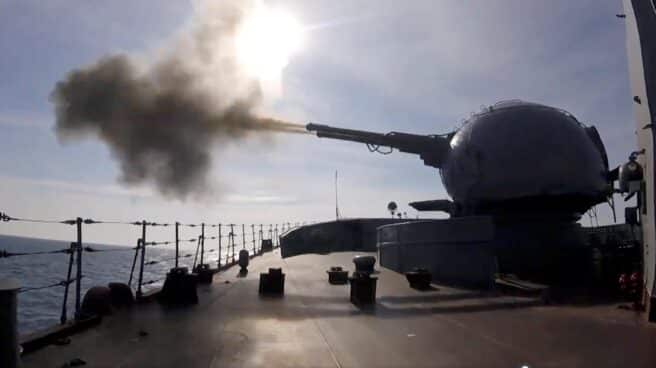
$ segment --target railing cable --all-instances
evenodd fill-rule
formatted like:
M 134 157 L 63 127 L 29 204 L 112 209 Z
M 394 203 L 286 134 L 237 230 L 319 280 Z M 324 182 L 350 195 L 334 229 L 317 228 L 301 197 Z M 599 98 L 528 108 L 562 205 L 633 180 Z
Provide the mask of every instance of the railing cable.
M 39 255 L 50 254 L 66 253 L 70 253 L 72 251 L 69 249 L 58 249 L 60 250 L 46 251 L 24 252 L 10 252 L 6 250 L 0 250 L 0 258 L 7 258 L 17 256 Z
M 33 287 L 27 287 L 21 288 L 17 291 L 20 293 L 32 291 L 39 290 L 56 287 L 61 286 L 65 286 L 75 281 L 76 280 L 74 277 L 73 279 L 65 280 L 55 283 L 43 286 Z

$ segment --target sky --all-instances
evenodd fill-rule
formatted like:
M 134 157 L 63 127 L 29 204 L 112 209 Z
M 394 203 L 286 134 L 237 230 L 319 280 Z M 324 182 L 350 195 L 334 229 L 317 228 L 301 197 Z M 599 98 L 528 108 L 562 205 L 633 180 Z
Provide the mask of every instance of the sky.
M 408 201 L 447 198 L 437 170 L 424 165 L 416 156 L 400 153 L 383 156 L 369 153 L 364 145 L 300 135 L 257 135 L 240 142 L 216 147 L 211 178 L 222 190 L 205 198 L 182 201 L 160 196 L 151 186 L 127 187 L 118 182 L 120 171 L 108 148 L 98 140 L 60 141 L 54 131 L 53 105 L 48 100 L 55 84 L 69 72 L 115 52 L 143 55 L 167 44 L 190 20 L 194 2 L 154 0 L 76 1 L 0 0 L 0 211 L 14 217 L 63 220 L 76 217 L 132 221 L 144 219 L 161 222 L 270 223 L 331 220 L 335 215 L 335 170 L 339 171 L 339 212 L 346 217 L 388 217 L 387 202 L 394 200 L 409 217 L 430 217 L 407 206 Z M 329 1 L 325 0 L 263 1 L 294 15 L 306 30 L 303 43 L 282 72 L 280 92 L 263 102 L 262 110 L 282 118 L 304 124 L 311 122 L 382 132 L 399 131 L 422 134 L 437 134 L 452 131 L 470 114 L 498 101 L 517 98 L 559 107 L 573 113 L 580 121 L 597 127 L 606 146 L 611 167 L 623 163 L 636 144 L 627 65 L 624 22 L 614 14 L 623 13 L 620 0 L 540 1 L 510 0 L 418 0 L 403 2 L 392 0 Z M 0 223 L 0 234 L 7 234 L 71 240 L 75 230 L 67 225 Z M 85 240 L 133 245 L 139 229 L 98 225 L 85 227 Z M 612 222 L 607 206 L 600 206 L 600 224 Z M 170 237 L 170 228 L 153 235 L 157 239 Z M 617 207 L 620 222 L 623 218 L 621 207 Z

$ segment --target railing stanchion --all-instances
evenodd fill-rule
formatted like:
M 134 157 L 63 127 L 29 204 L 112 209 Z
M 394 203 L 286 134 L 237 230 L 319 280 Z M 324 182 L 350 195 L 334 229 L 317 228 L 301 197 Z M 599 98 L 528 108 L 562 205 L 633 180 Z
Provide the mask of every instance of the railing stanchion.
M 201 224 L 201 250 L 200 261 L 201 269 L 204 262 L 204 247 L 205 231 L 205 226 L 204 222 L 202 223 Z
M 259 237 L 260 251 L 261 251 L 263 236 L 263 224 L 260 224 L 259 227 Z
M 220 222 L 218 225 L 218 254 L 217 265 L 217 269 L 220 269 L 221 267 L 221 259 L 222 235 L 222 225 Z
M 231 251 L 231 263 L 234 263 L 235 259 L 234 246 L 234 224 L 230 224 L 230 242 L 232 250 Z
M 69 261 L 67 274 L 65 287 L 63 300 L 62 307 L 62 312 L 60 318 L 61 325 L 67 323 L 67 306 L 69 290 L 70 283 L 72 271 L 72 268 L 74 260 L 74 254 L 76 250 L 76 244 L 71 242 L 69 252 Z
M 276 224 L 276 230 L 275 235 L 276 233 L 276 239 L 275 244 L 279 244 L 275 246 L 278 247 L 280 246 L 280 234 L 278 232 L 278 224 Z
M 180 223 L 176 221 L 175 224 L 175 268 L 178 268 L 178 259 L 180 256 L 180 242 L 179 231 Z
M 137 245 L 135 249 L 135 253 L 133 259 L 132 265 L 128 282 L 128 285 L 131 289 L 131 285 L 133 278 L 134 271 L 136 264 L 137 258 L 139 254 L 141 246 L 141 239 L 137 239 Z
M 76 264 L 77 268 L 76 277 L 76 288 L 75 311 L 75 317 L 76 319 L 80 318 L 81 292 L 82 265 L 82 253 L 83 249 L 82 244 L 82 226 L 83 220 L 79 216 L 76 220 L 77 236 L 76 251 L 77 255 Z
M 255 229 L 255 225 L 253 224 L 251 224 L 252 234 L 253 251 L 253 255 L 255 255 L 257 253 L 256 248 L 256 242 Z
M 194 256 L 192 267 L 192 272 L 195 272 L 200 246 L 201 238 L 200 236 L 196 238 L 196 240 L 197 244 Z
M 246 225 L 242 224 L 242 249 L 245 249 L 246 247 L 245 230 L 245 226 Z
M 143 295 L 142 290 L 143 275 L 145 259 L 146 243 L 146 230 L 147 222 L 143 219 L 142 224 L 141 250 L 140 266 L 138 282 L 137 293 L 137 297 L 139 298 Z

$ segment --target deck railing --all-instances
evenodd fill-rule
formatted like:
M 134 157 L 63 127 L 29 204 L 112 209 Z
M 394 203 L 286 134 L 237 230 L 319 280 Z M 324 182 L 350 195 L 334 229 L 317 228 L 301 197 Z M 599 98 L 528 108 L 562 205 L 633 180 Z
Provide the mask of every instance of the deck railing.
M 161 223 L 144 220 L 138 221 L 105 221 L 79 217 L 67 220 L 50 220 L 12 217 L 5 213 L 0 212 L 0 223 L 23 222 L 69 226 L 75 227 L 75 239 L 67 248 L 51 250 L 18 252 L 0 249 L 0 260 L 8 260 L 15 257 L 51 254 L 68 254 L 68 266 L 63 280 L 51 284 L 22 287 L 17 291 L 20 293 L 59 287 L 63 287 L 60 323 L 65 324 L 68 319 L 67 307 L 71 283 L 75 286 L 74 319 L 80 319 L 82 285 L 81 282 L 84 277 L 82 258 L 84 254 L 100 255 L 107 252 L 135 252 L 127 281 L 131 289 L 136 275 L 136 299 L 144 296 L 144 287 L 164 281 L 165 275 L 160 278 L 144 280 L 144 269 L 153 265 L 173 262 L 172 267 L 179 267 L 181 259 L 188 259 L 193 256 L 192 270 L 199 264 L 207 264 L 208 257 L 216 252 L 215 264 L 218 270 L 227 268 L 236 264 L 235 249 L 247 249 L 251 257 L 262 254 L 262 240 L 271 240 L 274 248 L 280 247 L 280 236 L 288 231 L 308 223 L 309 222 L 283 222 L 276 224 L 240 224 L 216 222 L 184 223 L 177 222 Z M 84 245 L 83 235 L 86 226 L 139 226 L 140 234 L 134 247 L 126 247 L 100 248 Z M 175 246 L 175 256 L 163 259 L 148 259 L 148 248 Z M 172 228 L 171 237 L 167 240 L 150 240 L 148 230 L 153 228 Z M 181 227 L 198 231 L 195 237 L 181 238 Z M 196 244 L 195 251 L 181 253 L 180 248 L 183 243 Z

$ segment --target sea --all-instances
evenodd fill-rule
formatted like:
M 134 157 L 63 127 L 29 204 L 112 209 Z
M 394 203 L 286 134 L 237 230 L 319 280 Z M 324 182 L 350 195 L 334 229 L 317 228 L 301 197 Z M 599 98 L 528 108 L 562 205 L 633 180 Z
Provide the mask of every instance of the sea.
M 105 251 L 101 252 L 82 252 L 82 268 L 81 297 L 92 286 L 105 286 L 111 282 L 127 283 L 135 253 L 131 247 L 86 243 L 82 245 Z M 70 254 L 63 253 L 34 255 L 14 256 L 0 259 L 0 279 L 8 277 L 17 279 L 23 288 L 39 287 L 54 284 L 66 279 Z M 18 329 L 21 336 L 48 328 L 60 323 L 65 288 L 61 285 L 40 290 L 22 291 L 18 294 Z M 160 280 L 154 283 L 144 286 L 143 290 L 161 287 L 165 275 L 174 265 L 175 250 L 173 245 L 146 247 L 146 261 L 157 261 L 157 263 L 144 266 L 143 282 Z M 71 242 L 43 239 L 0 235 L 0 252 L 4 250 L 11 253 L 27 253 L 68 249 Z M 194 258 L 196 243 L 181 245 L 180 255 L 193 255 L 180 259 L 180 266 L 191 268 Z M 73 318 L 75 302 L 75 283 L 70 284 L 67 306 L 67 315 L 69 320 Z M 136 281 L 138 277 L 139 261 L 137 263 L 131 288 L 136 289 Z M 211 262 L 204 262 L 214 264 L 217 252 L 205 255 Z M 75 263 L 71 277 L 75 277 Z

